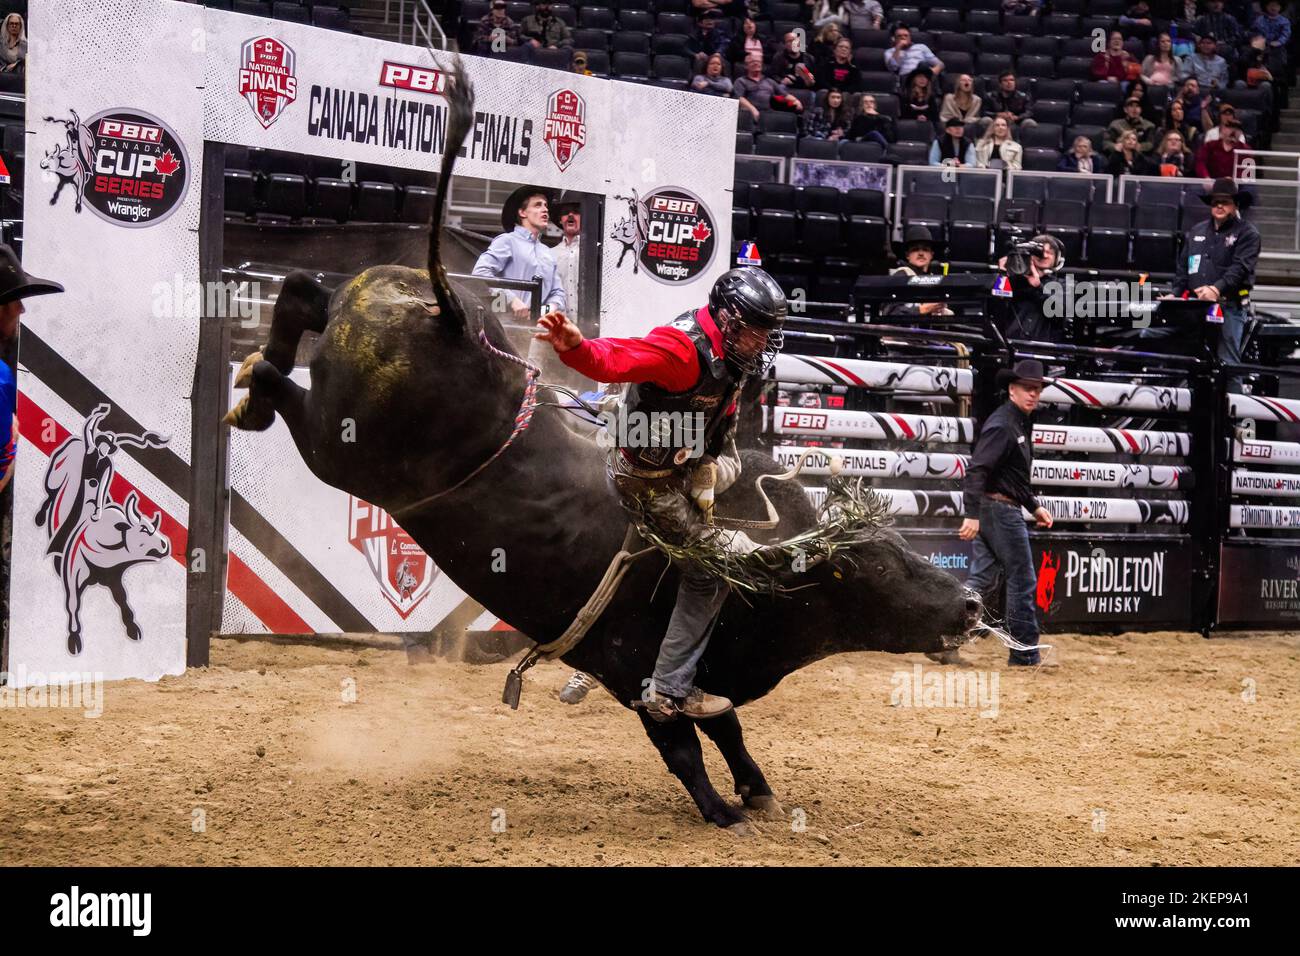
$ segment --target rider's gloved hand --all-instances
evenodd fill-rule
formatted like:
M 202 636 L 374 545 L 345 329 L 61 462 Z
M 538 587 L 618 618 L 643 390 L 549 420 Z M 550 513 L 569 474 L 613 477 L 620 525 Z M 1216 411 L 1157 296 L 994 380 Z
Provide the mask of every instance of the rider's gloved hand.
M 538 340 L 549 342 L 558 354 L 578 347 L 584 339 L 578 327 L 565 316 L 563 312 L 555 311 L 541 317 L 538 323 L 538 330 L 534 337 Z

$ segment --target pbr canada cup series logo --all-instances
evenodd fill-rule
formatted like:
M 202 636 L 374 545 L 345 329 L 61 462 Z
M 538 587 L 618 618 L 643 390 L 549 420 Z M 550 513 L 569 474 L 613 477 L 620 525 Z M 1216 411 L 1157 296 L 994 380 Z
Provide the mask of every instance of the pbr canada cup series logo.
M 51 204 L 57 204 L 65 187 L 72 187 L 74 212 L 80 213 L 85 202 L 97 216 L 117 225 L 140 228 L 162 221 L 176 209 L 187 191 L 189 165 L 186 151 L 173 130 L 153 115 L 134 110 L 116 109 L 102 111 L 83 122 L 75 110 L 70 110 L 68 118 L 44 117 L 45 121 L 63 126 L 63 140 L 47 150 L 39 165 L 57 180 Z
M 248 103 L 263 128 L 269 128 L 296 99 L 295 53 L 291 48 L 277 39 L 263 36 L 245 41 L 242 46 L 239 75 L 239 93 Z
M 653 279 L 669 284 L 691 281 L 707 267 L 713 257 L 716 245 L 713 219 L 706 207 L 695 195 L 677 187 L 656 189 L 641 199 L 633 189 L 631 196 L 615 196 L 628 203 L 628 215 L 615 222 L 610 236 L 623 246 L 616 267 L 620 267 L 628 254 L 632 254 L 634 275 L 642 265 Z
M 384 596 L 404 621 L 429 593 L 440 570 L 418 544 L 385 511 L 354 496 L 349 496 L 349 543 L 363 554 Z
M 544 128 L 544 139 L 560 171 L 565 171 L 585 143 L 585 101 L 579 94 L 571 90 L 561 90 L 552 93 L 548 101 L 547 112 Z

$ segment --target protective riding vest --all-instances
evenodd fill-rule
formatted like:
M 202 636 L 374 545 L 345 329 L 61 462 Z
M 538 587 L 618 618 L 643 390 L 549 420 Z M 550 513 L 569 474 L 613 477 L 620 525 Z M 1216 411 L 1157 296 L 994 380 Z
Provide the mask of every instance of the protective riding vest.
M 715 355 L 708 332 L 696 317 L 701 314 L 711 326 L 713 321 L 706 308 L 685 312 L 672 322 L 671 326 L 684 332 L 694 345 L 701 371 L 694 386 L 683 392 L 670 392 L 652 383 L 631 383 L 624 393 L 622 409 L 628 423 L 645 422 L 640 432 L 629 426 L 619 443 L 620 454 L 641 477 L 665 477 L 681 470 L 703 455 L 718 455 L 726 438 L 728 419 L 725 413 L 738 397 L 744 379 L 732 372 L 723 358 Z

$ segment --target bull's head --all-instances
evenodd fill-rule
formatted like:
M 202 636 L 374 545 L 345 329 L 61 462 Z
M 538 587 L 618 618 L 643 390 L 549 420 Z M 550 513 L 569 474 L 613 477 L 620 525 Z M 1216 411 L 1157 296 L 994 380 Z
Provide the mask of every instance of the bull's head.
M 160 530 L 161 510 L 157 511 L 151 519 L 146 519 L 138 510 L 138 495 L 134 492 L 129 493 L 124 503 L 124 511 L 128 525 L 124 532 L 126 551 L 134 560 L 156 560 L 169 556 L 171 548 L 169 539 Z

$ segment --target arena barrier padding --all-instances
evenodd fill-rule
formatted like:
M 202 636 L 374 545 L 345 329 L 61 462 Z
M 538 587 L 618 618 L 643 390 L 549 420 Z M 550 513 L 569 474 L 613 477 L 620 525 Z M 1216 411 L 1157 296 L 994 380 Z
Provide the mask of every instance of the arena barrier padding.
M 1300 464 L 1300 442 L 1293 442 L 1249 439 L 1249 440 L 1236 439 L 1233 443 L 1233 461 L 1243 463 L 1286 464 Z
M 849 386 L 880 390 L 967 395 L 971 393 L 973 379 L 971 369 L 907 364 L 857 359 L 828 358 L 787 354 L 779 354 L 768 374 L 771 379 L 787 383 Z
M 1186 412 L 1191 410 L 1191 390 L 1183 387 L 1069 379 L 1057 377 L 1045 383 L 1039 403 L 1058 405 L 1081 405 L 1094 408 L 1120 410 L 1166 412 Z
M 1262 472 L 1243 469 L 1234 469 L 1232 473 L 1232 493 L 1238 495 L 1251 495 L 1273 497 L 1300 497 L 1300 473 Z
M 1291 422 L 1300 422 L 1300 400 L 1233 393 L 1228 394 L 1229 416 L 1235 419 L 1254 419 L 1266 421 Z
M 1057 522 L 1138 525 L 1182 525 L 1187 523 L 1190 508 L 1186 501 L 1113 498 L 1057 497 L 1039 495 L 1038 499 Z M 889 501 L 889 514 L 899 517 L 961 517 L 962 505 L 960 492 L 874 488 L 873 492 Z M 826 490 L 820 486 L 806 489 L 811 500 L 818 508 L 825 500 Z M 1296 509 L 1296 524 L 1300 527 L 1300 507 Z M 1030 515 L 1022 510 L 1027 521 Z
M 1234 504 L 1230 506 L 1229 524 L 1231 528 L 1290 529 L 1300 528 L 1300 507 L 1288 506 L 1274 506 Z

